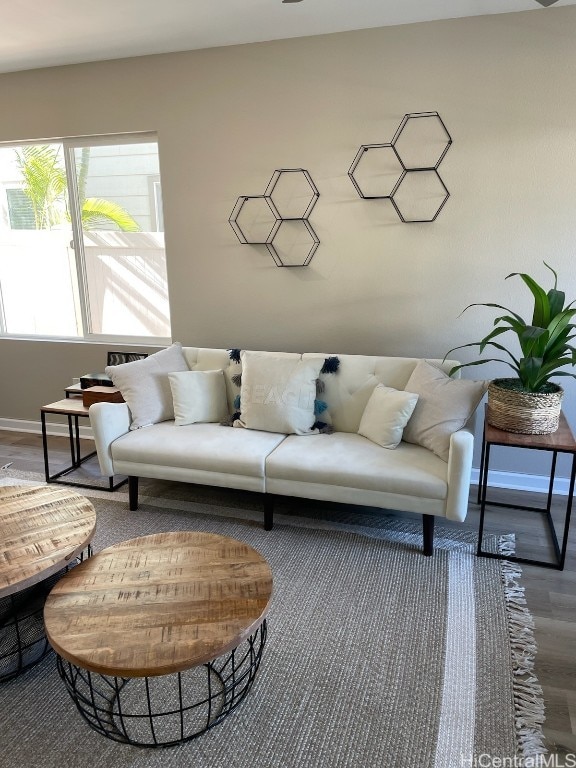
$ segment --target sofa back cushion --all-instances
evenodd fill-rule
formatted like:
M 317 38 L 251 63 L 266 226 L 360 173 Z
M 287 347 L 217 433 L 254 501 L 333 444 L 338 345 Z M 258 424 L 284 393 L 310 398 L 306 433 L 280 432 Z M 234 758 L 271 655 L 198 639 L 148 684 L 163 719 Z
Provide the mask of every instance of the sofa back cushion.
M 302 359 L 337 356 L 341 362 L 336 374 L 320 374 L 325 387 L 321 398 L 327 403 L 331 423 L 335 431 L 354 433 L 358 431 L 365 408 L 376 386 L 380 384 L 403 391 L 420 358 L 383 357 L 377 356 L 306 353 Z M 434 362 L 447 372 L 457 363 L 453 361 L 442 362 L 436 359 Z
M 303 353 L 302 359 L 325 359 L 329 357 L 338 357 L 340 364 L 336 373 L 320 374 L 320 378 L 324 384 L 324 390 L 320 398 L 328 405 L 327 411 L 318 417 L 324 421 L 330 422 L 336 431 L 357 433 L 367 403 L 376 385 L 380 383 L 398 390 L 404 390 L 407 383 L 420 358 L 413 358 L 355 355 L 343 355 L 332 353 Z M 231 414 L 236 410 L 235 401 L 241 390 L 233 381 L 233 377 L 242 373 L 242 366 L 231 359 L 228 349 L 216 349 L 183 347 L 184 356 L 191 370 L 212 370 L 220 368 L 224 371 L 227 387 L 228 406 Z M 429 360 L 447 372 L 456 365 L 457 361 Z

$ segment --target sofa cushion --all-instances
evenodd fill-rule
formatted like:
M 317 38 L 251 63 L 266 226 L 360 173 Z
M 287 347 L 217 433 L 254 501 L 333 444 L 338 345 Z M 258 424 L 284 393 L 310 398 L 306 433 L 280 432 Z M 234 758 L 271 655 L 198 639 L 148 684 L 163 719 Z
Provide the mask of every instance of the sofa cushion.
M 105 371 L 120 390 L 130 410 L 132 419 L 130 429 L 137 429 L 166 420 L 174 418 L 172 394 L 167 373 L 190 370 L 184 357 L 181 344 L 175 343 L 169 347 L 151 355 L 144 359 L 119 365 L 106 367 Z
M 114 461 L 164 467 L 170 467 L 263 478 L 266 456 L 285 439 L 284 435 L 258 431 L 233 429 L 212 423 L 200 423 L 177 427 L 173 421 L 165 421 L 145 430 L 127 433 L 113 442 L 111 450 Z
M 241 423 L 245 428 L 287 434 L 310 435 L 315 421 L 314 404 L 316 393 L 316 380 L 325 360 L 318 358 L 304 362 L 299 354 L 287 354 L 279 355 L 272 353 L 243 351 L 241 355 L 242 365 L 242 375 L 240 399 Z
M 234 383 L 235 377 L 241 373 L 241 368 L 240 364 L 230 358 L 230 352 L 226 349 L 196 348 L 191 347 L 184 347 L 183 352 L 190 370 L 202 370 L 204 371 L 222 369 L 224 373 L 226 384 L 228 405 L 227 410 L 230 415 L 235 410 L 234 401 L 240 391 L 238 386 Z
M 466 424 L 478 406 L 487 388 L 487 382 L 462 379 L 452 379 L 438 367 L 422 360 L 416 366 L 406 385 L 406 390 L 419 395 L 414 412 L 403 432 L 403 440 L 428 448 L 445 461 L 448 461 L 451 435 Z
M 378 384 L 373 391 L 364 411 L 359 427 L 358 433 L 384 448 L 395 449 L 400 443 L 404 429 L 415 408 L 419 395 Z
M 222 370 L 215 370 L 211 371 L 189 371 L 170 373 L 168 376 L 173 398 L 175 422 L 177 426 L 201 422 L 215 422 L 219 423 L 228 416 L 228 408 L 225 377 Z
M 376 385 L 380 383 L 403 391 L 410 376 L 418 362 L 416 358 L 382 357 L 374 356 L 337 354 L 340 362 L 336 375 L 320 375 L 324 385 L 324 391 L 321 397 L 326 402 L 331 424 L 336 431 L 340 431 L 357 433 L 367 403 Z M 335 353 L 306 353 L 302 356 L 303 360 L 319 358 L 323 360 Z M 437 361 L 448 372 L 457 362 L 453 361 Z
M 418 446 L 401 443 L 395 451 L 388 451 L 359 434 L 336 432 L 328 435 L 312 435 L 304 440 L 299 436 L 288 436 L 266 459 L 266 473 L 268 478 L 355 488 L 366 490 L 444 500 L 447 492 L 447 465 L 430 451 Z

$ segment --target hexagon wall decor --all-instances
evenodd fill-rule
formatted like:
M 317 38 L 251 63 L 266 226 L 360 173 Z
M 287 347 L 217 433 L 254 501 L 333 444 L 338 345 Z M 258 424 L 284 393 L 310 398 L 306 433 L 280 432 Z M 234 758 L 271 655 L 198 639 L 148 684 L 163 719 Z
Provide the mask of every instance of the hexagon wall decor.
M 437 112 L 426 112 L 422 113 L 409 113 L 404 116 L 391 142 L 399 156 L 404 167 L 408 170 L 420 170 L 437 169 L 444 158 L 452 143 L 452 139 L 444 123 Z
M 449 197 L 449 193 L 436 169 L 432 169 L 406 170 L 396 186 L 390 198 L 393 205 L 401 221 L 405 223 L 422 222 L 431 222 L 436 219 Z
M 405 169 L 394 147 L 391 143 L 362 145 L 359 150 L 348 172 L 350 178 L 360 196 L 365 199 L 389 198 Z
M 280 216 L 272 201 L 266 196 L 242 196 L 238 198 L 229 220 L 231 225 L 241 244 L 265 244 L 276 232 L 281 222 Z
M 276 169 L 273 174 L 263 195 L 239 197 L 229 218 L 230 224 L 241 244 L 264 244 L 278 267 L 297 267 L 308 266 L 320 242 L 308 219 L 319 197 L 319 192 L 308 171 L 301 168 L 292 169 Z
M 438 168 L 452 144 L 452 138 L 438 112 L 432 111 L 405 114 L 390 142 L 366 145 L 360 147 L 347 173 L 360 197 L 366 199 L 389 199 L 402 223 L 427 222 L 435 221 L 449 197 L 449 192 L 438 172 Z
M 310 175 L 306 169 L 276 169 L 266 189 L 265 193 L 273 202 L 283 220 L 296 219 L 307 219 L 311 213 L 319 197 L 319 193 Z
M 307 219 L 284 219 L 281 223 L 273 238 L 267 245 L 268 250 L 277 265 L 284 267 L 291 267 L 308 266 L 320 242 L 312 227 Z

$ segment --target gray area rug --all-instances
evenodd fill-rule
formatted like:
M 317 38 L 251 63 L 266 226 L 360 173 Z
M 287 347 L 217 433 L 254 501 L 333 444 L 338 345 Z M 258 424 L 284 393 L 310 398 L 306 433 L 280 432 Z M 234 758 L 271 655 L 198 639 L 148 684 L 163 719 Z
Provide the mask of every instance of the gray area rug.
M 264 532 L 258 498 L 251 494 L 172 483 L 142 482 L 139 511 L 129 513 L 126 492 L 83 491 L 93 501 L 98 517 L 95 551 L 124 539 L 160 531 L 189 529 L 220 533 L 252 544 L 269 560 L 274 576 L 274 594 L 268 622 L 268 638 L 255 686 L 241 706 L 220 724 L 200 738 L 174 748 L 151 750 L 115 743 L 93 732 L 80 717 L 58 676 L 53 654 L 19 678 L 0 686 L 1 765 L 36 768 L 83 766 L 108 768 L 156 766 L 166 768 L 380 768 L 385 767 L 452 768 L 475 764 L 481 754 L 511 760 L 543 754 L 541 725 L 544 718 L 541 691 L 532 673 L 535 650 L 531 619 L 524 602 L 518 569 L 509 563 L 475 558 L 473 535 L 437 524 L 434 557 L 421 555 L 421 528 L 418 522 L 380 511 L 285 499 L 279 502 L 273 532 Z M 39 481 L 39 476 L 9 471 L 0 477 L 0 484 Z M 509 536 L 491 546 L 512 547 Z

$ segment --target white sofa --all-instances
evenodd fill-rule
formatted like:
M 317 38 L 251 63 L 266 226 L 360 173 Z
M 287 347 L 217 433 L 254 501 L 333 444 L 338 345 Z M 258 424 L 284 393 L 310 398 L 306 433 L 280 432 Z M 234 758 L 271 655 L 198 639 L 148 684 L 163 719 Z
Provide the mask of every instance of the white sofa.
M 473 425 L 470 421 L 450 435 L 447 462 L 422 445 L 401 442 L 394 450 L 386 449 L 359 434 L 358 429 L 365 407 L 376 385 L 381 383 L 399 390 L 404 389 L 419 360 L 413 358 L 340 355 L 338 374 L 325 376 L 324 394 L 334 431 L 329 434 L 287 435 L 250 429 L 237 429 L 217 423 L 197 423 L 177 427 L 173 419 L 130 431 L 131 414 L 127 404 L 97 403 L 90 407 L 90 417 L 101 471 L 104 476 L 125 475 L 129 476 L 129 506 L 132 511 L 138 506 L 138 478 L 142 477 L 247 490 L 264 494 L 264 527 L 271 530 L 273 522 L 273 499 L 276 495 L 300 497 L 423 514 L 424 555 L 432 555 L 434 522 L 436 516 L 463 522 L 467 512 L 473 449 Z M 239 371 L 239 364 L 231 359 L 228 350 L 182 347 L 189 369 L 203 371 L 224 370 L 230 413 L 234 410 L 235 387 L 232 374 Z M 447 372 L 456 362 L 431 361 Z M 302 354 L 303 361 L 321 354 Z

